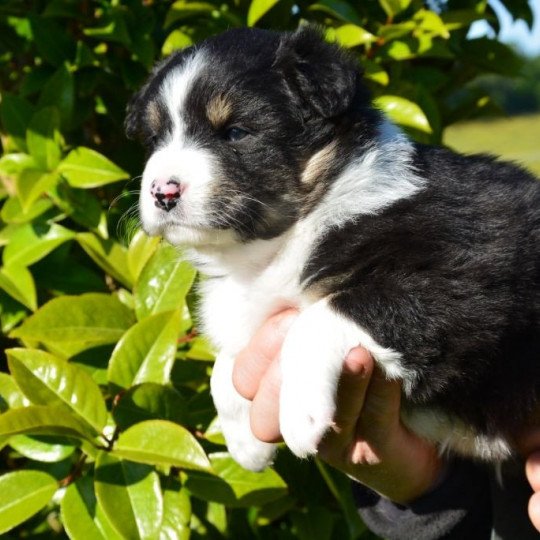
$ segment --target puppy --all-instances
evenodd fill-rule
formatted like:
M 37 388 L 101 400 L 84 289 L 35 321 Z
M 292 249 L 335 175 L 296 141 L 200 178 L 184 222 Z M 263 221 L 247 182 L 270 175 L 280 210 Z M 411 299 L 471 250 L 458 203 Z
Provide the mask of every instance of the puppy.
M 261 470 L 271 462 L 276 446 L 256 440 L 249 429 L 249 402 L 237 394 L 232 383 L 233 360 L 268 316 L 292 305 L 301 310 L 287 335 L 281 354 L 280 424 L 285 442 L 298 457 L 311 456 L 333 421 L 337 383 L 346 353 L 359 344 L 367 348 L 388 378 L 401 380 L 403 391 L 403 420 L 415 433 L 453 452 L 497 462 L 511 456 L 513 439 L 539 404 L 540 378 L 540 184 L 522 169 L 486 156 L 464 157 L 443 149 L 413 143 L 372 106 L 358 66 L 345 52 L 323 41 L 316 29 L 304 28 L 290 34 L 253 29 L 233 30 L 172 55 L 158 66 L 128 107 L 127 136 L 140 136 L 150 153 L 141 182 L 140 213 L 144 230 L 183 247 L 188 258 L 206 277 L 201 286 L 204 330 L 220 351 L 213 370 L 211 389 L 227 445 L 234 458 L 247 469 Z

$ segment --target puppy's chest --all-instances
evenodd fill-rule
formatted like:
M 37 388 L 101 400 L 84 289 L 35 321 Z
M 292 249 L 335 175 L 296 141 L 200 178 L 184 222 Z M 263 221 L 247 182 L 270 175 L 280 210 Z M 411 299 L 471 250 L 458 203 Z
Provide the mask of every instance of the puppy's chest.
M 256 275 L 249 275 L 249 273 L 232 273 L 224 277 L 208 279 L 202 286 L 201 314 L 204 326 L 203 330 L 221 351 L 234 355 L 246 346 L 253 334 L 269 316 L 288 307 L 296 307 L 301 309 L 312 303 L 312 299 L 301 289 L 300 278 L 305 258 L 288 250 Z

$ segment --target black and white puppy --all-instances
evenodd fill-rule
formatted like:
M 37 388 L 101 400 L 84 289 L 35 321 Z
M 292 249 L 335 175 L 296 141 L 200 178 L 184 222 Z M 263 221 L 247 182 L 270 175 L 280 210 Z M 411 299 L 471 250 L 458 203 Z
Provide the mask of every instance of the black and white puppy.
M 323 435 L 332 426 L 337 383 L 347 351 L 362 343 L 389 378 L 403 381 L 403 419 L 413 431 L 451 451 L 488 460 L 501 460 L 512 454 L 512 440 L 540 402 L 540 184 L 520 168 L 485 156 L 462 157 L 444 149 L 414 144 L 372 107 L 357 64 L 341 50 L 324 42 L 317 31 L 306 27 L 292 34 L 251 29 L 231 30 L 171 56 L 155 69 L 150 79 L 130 104 L 126 123 L 128 135 L 142 137 L 151 152 L 142 177 L 140 212 L 144 229 L 149 235 L 163 235 L 170 243 L 185 247 L 187 256 L 208 278 L 202 284 L 202 314 L 205 330 L 220 351 L 212 376 L 212 392 L 228 447 L 235 459 L 247 469 L 260 470 L 270 463 L 276 446 L 256 440 L 249 429 L 249 402 L 236 393 L 231 378 L 234 357 L 268 316 L 290 305 L 301 309 L 288 334 L 281 353 L 282 384 L 279 417 L 285 442 L 298 457 L 314 454 Z

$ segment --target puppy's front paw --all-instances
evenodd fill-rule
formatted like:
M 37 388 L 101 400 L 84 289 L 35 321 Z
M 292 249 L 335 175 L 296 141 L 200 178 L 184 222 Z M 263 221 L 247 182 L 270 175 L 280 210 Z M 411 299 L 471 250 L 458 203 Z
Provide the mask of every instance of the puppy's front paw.
M 326 432 L 332 427 L 335 410 L 333 392 L 327 388 L 314 385 L 306 386 L 293 383 L 282 385 L 280 404 L 280 426 L 283 437 L 287 445 L 293 453 L 299 457 L 304 458 L 317 453 L 318 446 Z
M 284 440 L 294 454 L 300 457 L 316 454 L 318 446 L 324 436 L 333 425 L 336 406 L 335 402 L 337 387 L 345 357 L 352 348 L 359 344 L 359 334 L 357 326 L 331 309 L 325 300 L 321 300 L 302 312 L 290 328 L 282 348 L 281 359 L 282 381 L 280 400 L 280 425 Z
M 246 469 L 256 472 L 260 472 L 273 463 L 273 459 L 276 451 L 277 445 L 263 442 L 254 437 L 251 432 L 239 433 L 238 429 L 234 429 L 234 434 L 229 430 L 223 430 L 229 432 L 228 437 L 226 434 L 227 446 L 229 452 L 236 462 Z

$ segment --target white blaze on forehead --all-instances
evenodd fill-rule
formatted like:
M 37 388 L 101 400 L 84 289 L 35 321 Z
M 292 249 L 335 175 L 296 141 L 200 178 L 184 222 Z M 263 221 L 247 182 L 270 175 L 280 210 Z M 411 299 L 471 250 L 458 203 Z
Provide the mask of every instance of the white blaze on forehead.
M 174 127 L 175 137 L 182 137 L 184 130 L 184 126 L 182 120 L 182 113 L 184 109 L 186 99 L 190 92 L 196 79 L 200 74 L 206 63 L 203 51 L 197 50 L 180 66 L 172 71 L 163 81 L 160 93 L 172 122 Z

